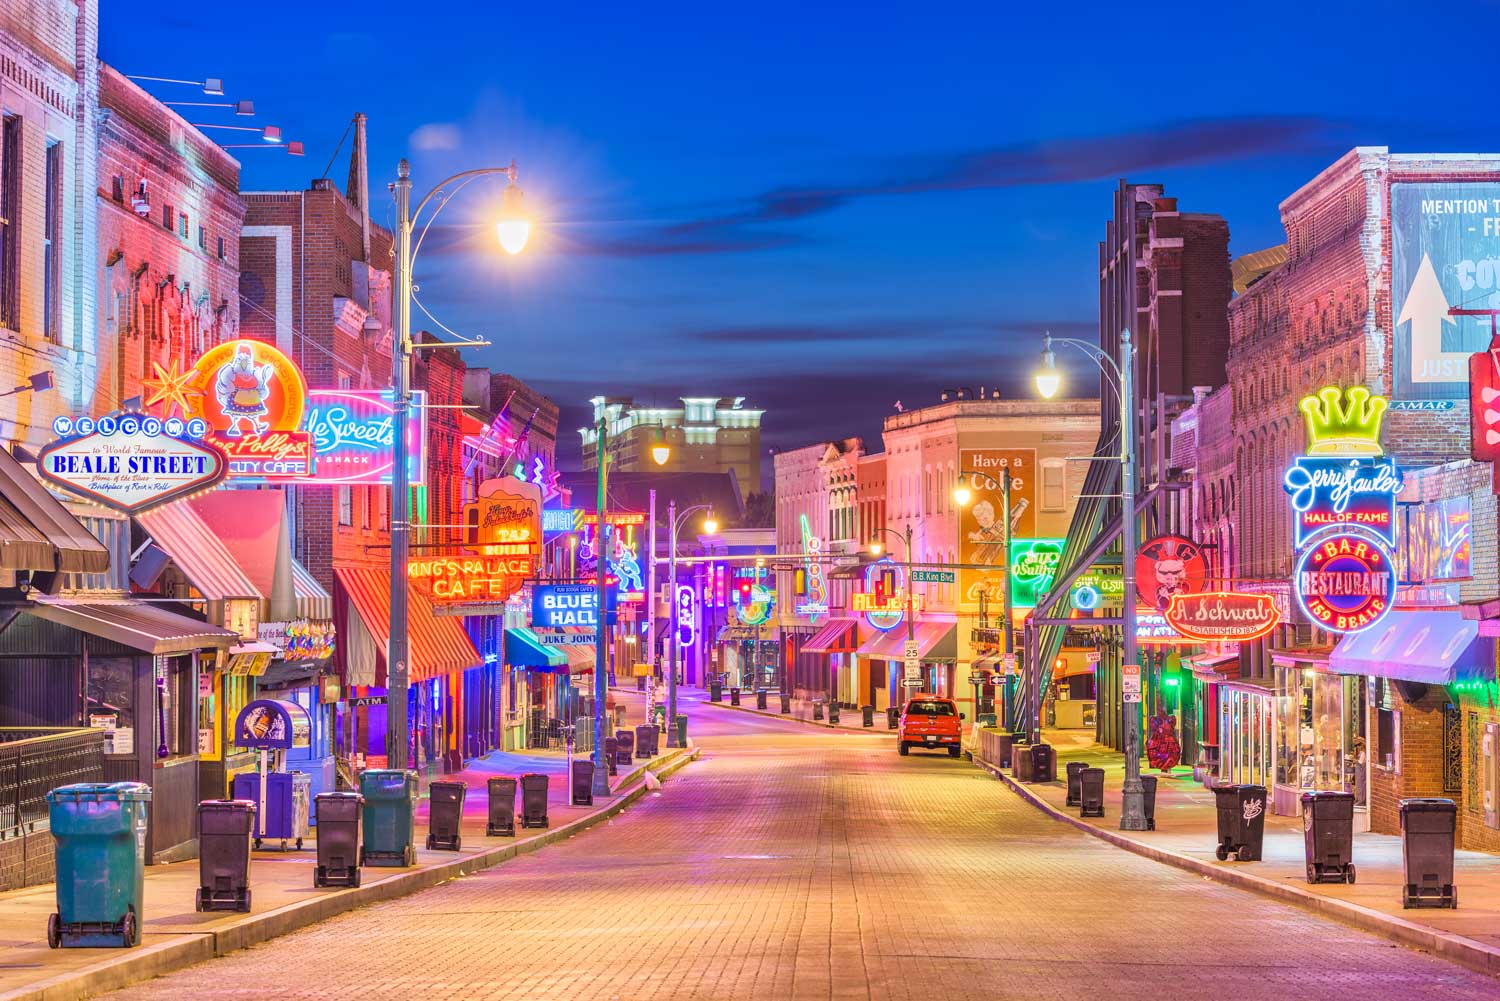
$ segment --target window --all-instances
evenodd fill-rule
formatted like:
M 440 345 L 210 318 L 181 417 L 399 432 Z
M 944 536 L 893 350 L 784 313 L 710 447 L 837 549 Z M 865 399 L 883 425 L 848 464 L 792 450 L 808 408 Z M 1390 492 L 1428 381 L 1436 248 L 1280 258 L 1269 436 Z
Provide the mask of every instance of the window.
M 200 225 L 197 230 L 198 236 L 198 245 L 200 249 L 206 249 L 207 243 L 206 227 Z
M 226 245 L 225 240 L 222 236 L 217 239 L 217 257 L 221 260 L 225 259 L 226 255 Z
M 19 330 L 19 248 L 21 201 L 21 141 L 22 121 L 19 116 L 6 115 L 0 128 L 0 323 L 13 330 Z
M 367 531 L 371 526 L 371 518 L 373 502 L 373 488 L 365 487 L 360 490 L 361 527 Z
M 337 510 L 338 524 L 345 526 L 351 526 L 353 521 L 352 508 L 352 488 L 346 485 L 342 485 L 337 488 Z
M 178 214 L 178 231 L 181 239 L 189 239 L 189 220 L 186 212 Z
M 120 175 L 114 175 L 111 180 L 111 197 L 115 202 L 123 204 L 124 198 L 124 178 Z
M 58 342 L 61 336 L 60 319 L 62 183 L 62 147 L 60 142 L 49 141 L 45 154 L 43 261 L 43 333 L 49 341 Z
M 174 225 L 175 211 L 170 205 L 164 205 L 162 212 L 162 224 L 164 229 L 171 231 Z
M 1066 460 L 1058 458 L 1042 459 L 1040 466 L 1041 484 L 1041 510 L 1054 512 L 1063 511 L 1066 507 Z

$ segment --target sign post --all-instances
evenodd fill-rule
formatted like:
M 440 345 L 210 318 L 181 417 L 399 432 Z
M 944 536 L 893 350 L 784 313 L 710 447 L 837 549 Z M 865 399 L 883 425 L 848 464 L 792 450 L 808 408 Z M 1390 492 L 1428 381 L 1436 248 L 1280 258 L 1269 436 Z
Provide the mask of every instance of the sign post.
M 1128 704 L 1139 704 L 1142 700 L 1142 690 L 1140 668 L 1139 664 L 1126 664 L 1121 667 L 1122 675 L 1122 683 L 1123 703 Z

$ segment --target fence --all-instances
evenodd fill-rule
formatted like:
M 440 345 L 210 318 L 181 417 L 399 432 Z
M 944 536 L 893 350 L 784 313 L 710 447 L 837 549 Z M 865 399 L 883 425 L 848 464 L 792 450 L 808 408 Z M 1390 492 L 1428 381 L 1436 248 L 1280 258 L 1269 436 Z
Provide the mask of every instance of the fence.
M 104 781 L 104 731 L 96 729 L 57 728 L 0 728 L 0 839 L 22 835 L 47 818 L 46 791 L 71 783 Z

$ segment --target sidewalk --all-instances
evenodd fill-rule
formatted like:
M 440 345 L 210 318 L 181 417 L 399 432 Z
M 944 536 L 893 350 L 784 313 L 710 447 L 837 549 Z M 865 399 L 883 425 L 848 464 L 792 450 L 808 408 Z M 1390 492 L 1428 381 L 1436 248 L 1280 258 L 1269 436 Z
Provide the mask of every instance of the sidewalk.
M 1046 812 L 1085 831 L 1135 853 L 1288 902 L 1439 955 L 1485 973 L 1500 974 L 1500 857 L 1464 850 L 1455 855 L 1455 881 L 1461 909 L 1402 909 L 1402 848 L 1399 836 L 1356 833 L 1352 858 L 1357 870 L 1357 884 L 1307 884 L 1303 827 L 1300 817 L 1266 816 L 1263 862 L 1219 861 L 1215 856 L 1217 822 L 1213 792 L 1193 780 L 1190 768 L 1180 767 L 1159 778 L 1155 809 L 1156 831 L 1122 832 L 1118 830 L 1124 770 L 1124 756 L 1072 734 L 1047 732 L 1046 737 L 1057 749 L 1057 783 L 1022 784 L 976 757 L 974 763 L 986 768 Z M 1105 770 L 1105 818 L 1079 818 L 1077 807 L 1066 807 L 1066 763 L 1079 760 Z
M 657 758 L 622 768 L 610 797 L 596 798 L 592 808 L 569 805 L 565 758 L 557 752 L 497 753 L 473 762 L 460 774 L 431 777 L 468 782 L 460 853 L 425 850 L 428 812 L 424 777 L 415 836 L 417 863 L 413 868 L 364 867 L 359 889 L 313 888 L 317 831 L 301 851 L 264 850 L 251 853 L 252 912 L 195 912 L 194 902 L 198 879 L 198 860 L 146 868 L 145 920 L 141 945 L 132 949 L 48 949 L 45 932 L 48 916 L 56 909 L 54 885 L 48 884 L 0 894 L 0 950 L 7 958 L 0 966 L 0 1001 L 50 1001 L 103 992 L 285 934 L 364 904 L 402 896 L 538 849 L 619 813 L 646 793 L 642 778 L 648 769 L 662 779 L 697 757 L 697 749 L 662 749 Z M 520 796 L 517 792 L 517 830 L 515 838 L 486 837 L 488 777 L 495 775 L 521 775 L 524 771 L 549 774 L 549 829 L 519 828 Z M 628 719 L 639 722 L 643 706 L 632 703 Z

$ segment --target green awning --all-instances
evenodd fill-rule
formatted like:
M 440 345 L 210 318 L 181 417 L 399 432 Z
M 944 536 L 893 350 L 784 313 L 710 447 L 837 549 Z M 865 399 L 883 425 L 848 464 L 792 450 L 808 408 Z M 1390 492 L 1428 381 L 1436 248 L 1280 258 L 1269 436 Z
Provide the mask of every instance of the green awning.
M 555 668 L 566 669 L 568 663 L 565 655 L 559 650 L 544 643 L 538 635 L 528 628 L 520 627 L 512 627 L 505 630 L 505 662 L 514 667 L 523 667 L 549 670 Z

